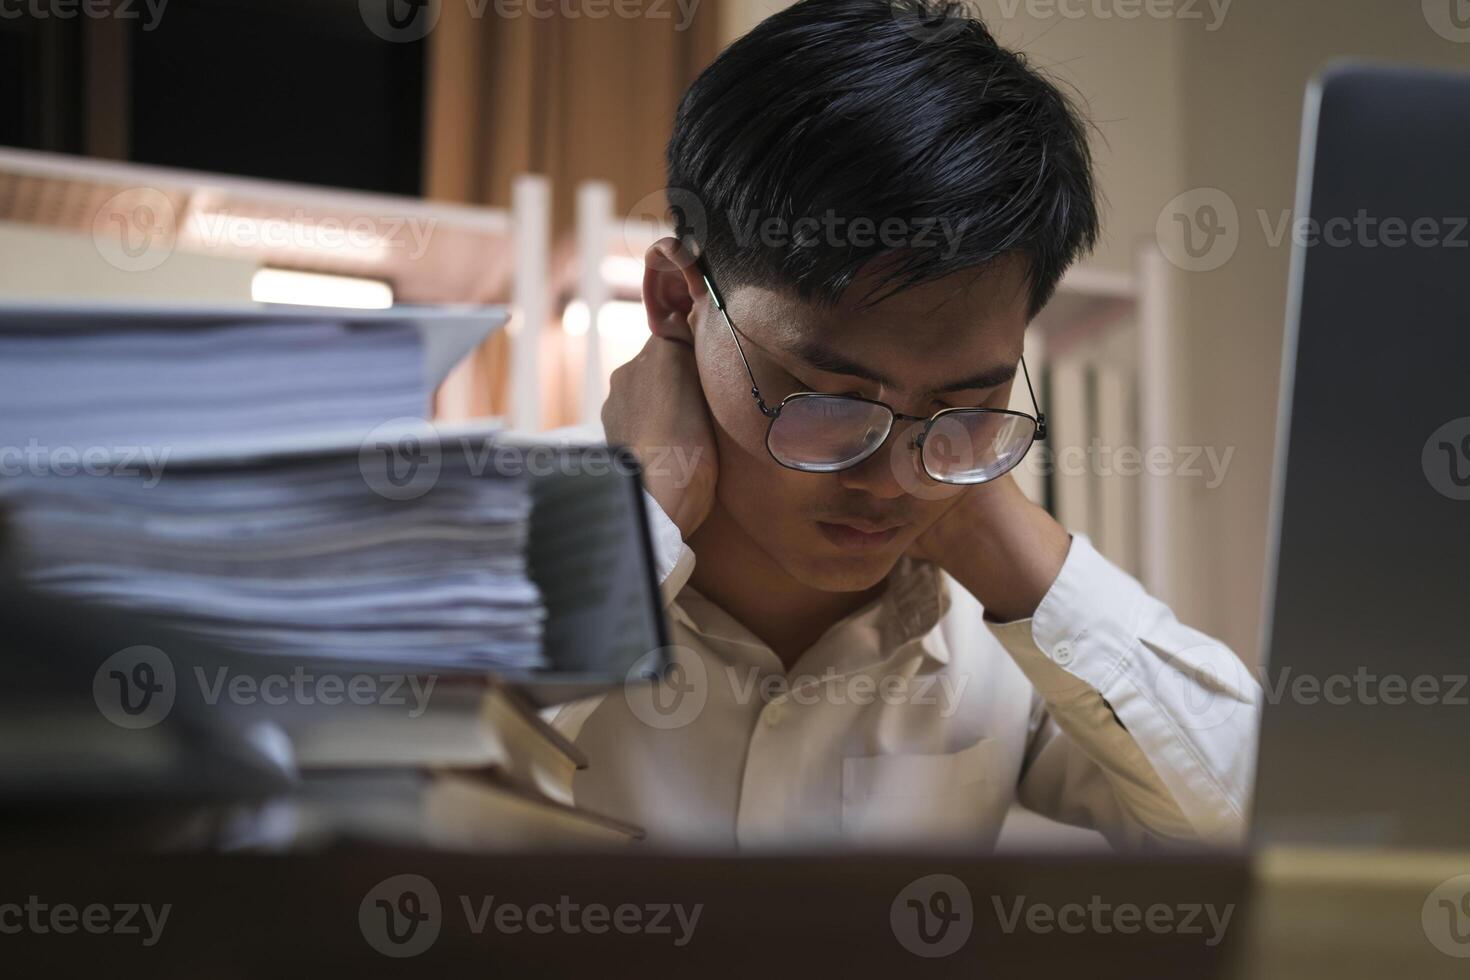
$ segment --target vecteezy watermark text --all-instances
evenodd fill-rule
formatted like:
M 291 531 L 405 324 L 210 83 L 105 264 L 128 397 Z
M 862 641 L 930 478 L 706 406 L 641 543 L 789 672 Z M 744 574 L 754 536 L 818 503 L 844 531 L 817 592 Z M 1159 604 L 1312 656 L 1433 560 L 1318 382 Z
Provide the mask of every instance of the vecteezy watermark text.
M 631 713 L 649 727 L 662 730 L 682 729 L 699 718 L 712 694 L 718 694 L 720 703 L 743 705 L 759 704 L 766 720 L 773 723 L 794 707 L 822 704 L 865 706 L 876 703 L 935 707 L 941 717 L 950 718 L 958 711 L 970 676 L 943 673 L 912 676 L 902 674 L 842 673 L 830 666 L 820 674 L 791 675 L 752 668 L 743 669 L 727 665 L 712 674 L 698 653 L 684 646 L 669 646 L 645 653 L 626 673 L 623 695 Z
M 501 934 L 563 935 L 620 933 L 667 937 L 674 947 L 684 947 L 692 940 L 703 911 L 703 903 L 622 903 L 580 902 L 565 894 L 552 901 L 520 903 L 490 894 L 475 895 L 459 894 L 457 903 L 469 933 L 479 936 L 489 931 Z M 400 874 L 381 881 L 366 893 L 359 906 L 359 926 L 368 945 L 387 956 L 401 959 L 418 955 L 434 945 L 444 923 L 444 904 L 435 885 L 426 877 L 416 874 Z
M 1174 706 L 1174 721 L 1193 730 L 1209 730 L 1243 718 L 1235 713 L 1261 700 L 1268 705 L 1290 704 L 1337 707 L 1355 705 L 1387 710 L 1470 707 L 1470 674 L 1407 674 L 1375 671 L 1365 665 L 1329 674 L 1296 671 L 1288 666 L 1264 673 L 1258 686 L 1243 663 L 1224 646 L 1205 645 L 1176 652 L 1171 661 L 1161 662 L 1153 681 L 1159 695 Z
M 151 32 L 158 27 L 169 0 L 0 0 L 0 19 L 9 20 L 27 17 L 38 20 L 69 20 L 79 17 L 92 20 L 113 19 L 142 21 L 141 27 L 144 32 Z
M 1332 705 L 1397 706 L 1404 705 L 1461 707 L 1470 706 L 1470 675 L 1460 674 L 1433 675 L 1429 674 L 1407 675 L 1395 673 L 1377 673 L 1360 664 L 1351 674 L 1340 672 L 1324 676 L 1306 673 L 1297 673 L 1285 666 L 1272 677 L 1269 671 L 1262 682 L 1266 702 L 1273 705 L 1286 701 L 1306 705 L 1323 704 Z
M 702 902 L 687 906 L 680 903 L 619 904 L 613 907 L 599 902 L 581 903 L 561 894 L 555 904 L 543 902 L 526 905 L 496 899 L 493 894 L 475 898 L 461 894 L 459 901 L 470 931 L 478 935 L 490 929 L 503 934 L 526 932 L 539 935 L 560 934 L 574 935 L 579 933 L 600 934 L 612 932 L 669 936 L 674 947 L 685 947 L 692 939 L 703 909 Z
M 369 705 L 403 708 L 408 718 L 420 718 L 428 709 L 439 677 L 433 674 L 393 673 L 341 673 L 311 670 L 301 665 L 269 674 L 249 674 L 221 666 L 210 669 L 195 664 L 191 672 L 203 704 L 213 708 L 222 702 L 239 706 L 280 706 L 290 704 L 306 706 Z M 179 695 L 179 679 L 171 658 L 158 647 L 142 645 L 121 649 L 104 660 L 93 676 L 93 696 L 99 711 L 110 721 L 124 729 L 150 728 L 168 717 Z
M 380 213 L 349 215 L 319 214 L 303 208 L 270 217 L 235 213 L 227 209 L 191 211 L 182 219 L 174 196 L 160 189 L 140 185 L 121 190 L 101 205 L 93 216 L 92 233 L 95 247 L 106 262 L 125 272 L 148 272 L 166 263 L 182 241 L 201 246 L 249 252 L 262 250 L 320 258 L 324 253 L 344 255 L 355 261 L 382 261 L 397 253 L 414 262 L 427 255 L 439 219 Z
M 737 244 L 743 249 L 756 244 L 768 248 L 871 248 L 880 245 L 888 249 L 911 248 L 941 249 L 942 258 L 949 259 L 959 250 L 964 228 L 947 216 L 903 218 L 897 217 L 843 216 L 830 209 L 818 216 L 804 216 L 793 219 L 777 215 L 765 216 L 754 210 L 744 213 L 733 210 L 726 215 Z M 688 215 L 682 216 L 681 226 L 687 227 Z
M 966 231 L 965 223 L 946 215 L 884 216 L 840 213 L 830 208 L 820 214 L 796 216 L 766 213 L 756 209 L 729 209 L 722 217 L 740 249 L 758 247 L 777 250 L 814 248 L 831 249 L 920 249 L 936 251 L 946 260 L 957 254 Z M 622 224 L 625 243 L 631 254 L 641 253 L 651 242 L 669 233 L 686 246 L 674 260 L 676 265 L 687 266 L 695 260 L 690 246 L 702 246 L 708 239 L 711 215 L 700 196 L 685 188 L 663 187 L 644 196 L 628 211 Z
M 1019 465 L 1027 471 L 1044 476 L 1056 472 L 1066 476 L 1137 477 L 1142 475 L 1203 480 L 1206 489 L 1216 489 L 1223 483 L 1235 453 L 1235 446 L 1224 447 L 1223 451 L 1214 446 L 1152 446 L 1145 449 L 1135 446 L 1112 446 L 1094 438 L 1086 445 L 1061 445 L 1053 451 L 1029 454 Z
M 16 902 L 0 903 L 0 934 L 67 935 L 82 932 L 95 935 L 109 934 L 125 936 L 139 936 L 143 947 L 153 947 L 159 942 L 172 908 L 171 903 L 156 906 L 146 903 L 91 903 L 81 906 L 67 902 L 49 903 L 32 893 L 24 903 Z
M 143 477 L 145 487 L 152 489 L 160 480 L 170 454 L 168 447 L 144 446 L 45 446 L 32 437 L 25 446 L 0 446 L 0 477 L 14 478 L 24 476 L 53 477 L 97 476 Z
M 1011 896 L 992 895 L 989 903 L 1000 931 L 1007 936 L 1021 931 L 1036 934 L 1097 935 L 1146 933 L 1198 936 L 1206 947 L 1215 947 L 1223 940 L 1235 910 L 1234 903 L 1222 905 L 1202 902 L 1152 903 L 1112 902 L 1095 893 L 1086 900 L 1058 904 L 1032 900 L 1022 894 Z M 975 925 L 975 905 L 967 885 L 955 876 L 941 873 L 924 876 L 908 883 L 895 897 L 890 906 L 890 925 L 896 939 L 907 951 L 927 959 L 952 955 L 965 945 Z
M 205 703 L 213 707 L 223 699 L 233 704 L 242 705 L 263 704 L 275 707 L 288 704 L 334 706 L 344 704 L 361 706 L 378 705 L 407 708 L 406 717 L 418 718 L 426 711 L 438 679 L 436 675 L 401 674 L 316 674 L 301 666 L 295 667 L 289 674 L 275 673 L 261 677 L 238 673 L 232 675 L 228 667 L 218 667 L 211 673 L 196 665 L 193 670 Z
M 1361 208 L 1351 214 L 1320 216 L 1299 214 L 1288 208 L 1274 213 L 1259 207 L 1254 214 L 1264 246 L 1274 249 L 1289 245 L 1300 248 L 1425 249 L 1470 249 L 1470 215 L 1381 215 Z M 1198 187 L 1179 194 L 1166 204 L 1156 220 L 1155 236 L 1161 252 L 1175 267 L 1194 272 L 1212 271 L 1225 265 L 1235 254 L 1249 226 L 1232 197 L 1220 188 Z
M 558 18 L 569 20 L 602 20 L 611 17 L 620 19 L 675 20 L 673 30 L 681 32 L 690 28 L 700 0 L 359 0 L 359 13 L 364 23 L 373 34 L 386 41 L 397 43 L 419 42 L 436 28 L 448 3 L 463 3 L 466 16 L 472 20 L 482 20 L 489 16 L 509 20 L 527 17 L 538 20 Z
M 1294 215 L 1290 209 L 1281 210 L 1273 217 L 1263 208 L 1257 214 L 1267 244 L 1273 248 L 1281 246 L 1289 231 L 1291 244 L 1301 247 L 1319 247 L 1342 248 L 1353 246 L 1392 249 L 1407 247 L 1470 249 L 1470 236 L 1466 234 L 1470 219 L 1464 216 L 1420 216 L 1412 218 L 1373 215 L 1361 208 L 1352 216 L 1341 215 L 1322 219 L 1306 215 Z
M 910 677 L 902 674 L 877 675 L 862 673 L 845 675 L 830 667 L 820 675 L 802 675 L 792 676 L 751 667 L 742 672 L 731 666 L 725 666 L 724 673 L 736 703 L 744 705 L 758 700 L 765 704 L 792 703 L 805 706 L 823 704 L 864 706 L 879 702 L 889 705 L 909 704 L 938 707 L 940 717 L 949 718 L 956 712 L 971 675 L 929 674 Z
M 1085 903 L 1073 902 L 1056 905 L 1044 902 L 1030 902 L 1024 894 L 1008 900 L 992 895 L 992 905 L 1001 930 L 1008 935 L 1019 930 L 1040 934 L 1059 932 L 1065 934 L 1135 934 L 1141 932 L 1200 936 L 1205 946 L 1214 947 L 1222 941 L 1234 912 L 1233 903 L 1219 907 L 1212 903 L 1154 903 L 1144 906 L 1129 902 L 1112 903 L 1095 894 Z
M 344 218 L 328 215 L 319 216 L 300 209 L 287 216 L 261 217 L 234 214 L 228 211 L 202 211 L 190 216 L 188 227 L 191 239 L 210 246 L 249 250 L 262 248 L 316 254 L 343 250 L 387 256 L 391 252 L 402 251 L 409 260 L 420 260 L 427 252 L 438 222 L 435 218 L 383 215 L 360 215 Z
M 359 468 L 364 481 L 372 491 L 393 501 L 414 500 L 433 489 L 447 465 L 474 478 L 492 474 L 503 477 L 602 476 L 613 474 L 628 476 L 641 471 L 646 477 L 668 478 L 675 486 L 689 486 L 702 457 L 702 449 L 679 446 L 647 447 L 639 451 L 641 460 L 609 446 L 560 447 L 548 444 L 520 445 L 442 433 L 424 419 L 398 418 L 379 425 L 363 440 L 359 452 Z
M 1129 21 L 1142 18 L 1158 20 L 1203 21 L 1205 32 L 1214 32 L 1222 26 L 1233 0 L 997 0 L 1003 18 L 1014 19 L 1023 8 L 1029 18 L 1039 20 L 1054 18 L 1073 20 L 1088 18 L 1103 20 L 1115 19 Z

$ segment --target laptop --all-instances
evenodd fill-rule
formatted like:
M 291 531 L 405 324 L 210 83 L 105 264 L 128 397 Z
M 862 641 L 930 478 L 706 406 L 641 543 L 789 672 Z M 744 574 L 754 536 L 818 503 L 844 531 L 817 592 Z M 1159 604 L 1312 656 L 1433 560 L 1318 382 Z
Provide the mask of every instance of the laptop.
M 1346 64 L 1324 72 L 1308 92 L 1297 197 L 1300 232 L 1293 246 L 1265 607 L 1266 695 L 1253 831 L 1258 842 L 1359 846 L 1463 847 L 1470 843 L 1470 682 L 1470 234 L 1470 75 Z

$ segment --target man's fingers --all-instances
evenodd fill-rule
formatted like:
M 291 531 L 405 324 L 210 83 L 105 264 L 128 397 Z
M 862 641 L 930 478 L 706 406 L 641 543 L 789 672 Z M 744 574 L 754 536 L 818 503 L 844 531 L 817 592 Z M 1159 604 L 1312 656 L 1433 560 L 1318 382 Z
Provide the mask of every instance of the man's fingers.
M 697 368 L 693 346 L 681 342 L 652 336 L 634 358 L 613 371 L 610 380 L 610 391 L 616 391 L 626 386 L 635 389 L 645 388 L 648 384 L 669 383 L 686 379 L 691 383 L 698 385 Z
M 686 327 L 681 331 L 671 331 L 654 334 L 650 337 L 650 342 L 657 342 L 661 341 L 692 350 L 693 346 L 693 337 Z

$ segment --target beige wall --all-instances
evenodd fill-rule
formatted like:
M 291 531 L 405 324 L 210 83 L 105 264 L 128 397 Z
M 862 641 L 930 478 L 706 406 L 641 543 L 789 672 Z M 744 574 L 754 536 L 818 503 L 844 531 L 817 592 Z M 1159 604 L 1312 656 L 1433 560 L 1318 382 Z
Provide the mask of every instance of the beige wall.
M 722 47 L 746 33 L 763 19 L 773 13 L 790 5 L 786 0 L 719 0 L 720 43 Z
M 1237 0 L 1217 33 L 1183 32 L 1184 184 L 1176 190 L 1213 186 L 1227 192 L 1240 213 L 1240 242 L 1232 258 L 1217 270 L 1185 274 L 1180 324 L 1187 352 L 1194 430 L 1212 444 L 1238 447 L 1229 476 L 1220 489 L 1199 498 L 1198 517 L 1210 559 L 1208 588 L 1218 593 L 1210 621 L 1199 625 L 1221 635 L 1250 660 L 1258 652 L 1266 522 L 1289 254 L 1289 236 L 1276 248 L 1269 244 L 1258 213 L 1264 209 L 1272 226 L 1293 203 L 1303 93 L 1311 75 L 1335 56 L 1354 56 L 1470 69 L 1470 43 L 1452 43 L 1430 30 L 1419 0 Z
M 1178 134 L 1183 115 L 1180 85 L 1172 82 L 1181 72 L 1182 43 L 1176 20 L 1048 16 L 1054 6 L 1020 0 L 983 0 L 979 10 L 999 42 L 1025 54 L 1029 62 L 1065 87 L 1094 126 L 1093 146 L 1103 203 L 1103 238 L 1089 263 L 1107 269 L 1132 270 L 1140 243 L 1152 239 L 1156 214 L 1171 195 L 1164 192 L 1182 180 L 1182 144 Z

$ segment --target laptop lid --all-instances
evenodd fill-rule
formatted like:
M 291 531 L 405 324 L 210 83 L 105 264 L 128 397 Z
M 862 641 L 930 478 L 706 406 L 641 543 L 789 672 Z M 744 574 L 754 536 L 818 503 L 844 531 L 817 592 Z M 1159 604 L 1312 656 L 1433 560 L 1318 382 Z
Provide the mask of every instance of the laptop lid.
M 1266 594 L 1266 698 L 1256 796 L 1255 831 L 1258 840 L 1346 844 L 1445 846 L 1470 844 L 1470 786 L 1466 757 L 1470 740 L 1470 292 L 1470 76 L 1390 67 L 1341 66 L 1325 72 L 1308 92 L 1298 190 Z

